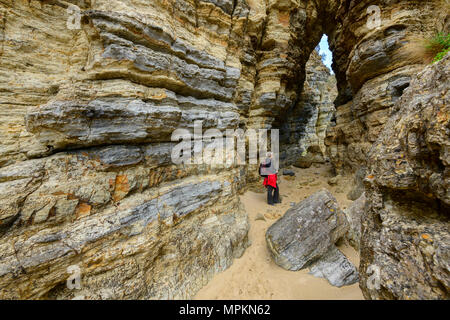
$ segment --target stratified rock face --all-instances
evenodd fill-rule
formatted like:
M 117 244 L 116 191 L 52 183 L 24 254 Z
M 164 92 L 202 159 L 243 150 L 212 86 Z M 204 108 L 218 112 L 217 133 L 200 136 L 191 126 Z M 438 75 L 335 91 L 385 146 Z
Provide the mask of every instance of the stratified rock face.
M 364 0 L 360 1 L 340 1 L 341 5 L 336 15 L 336 25 L 329 35 L 330 47 L 334 54 L 334 62 L 333 67 L 336 74 L 339 94 L 336 104 L 336 124 L 328 129 L 326 142 L 330 159 L 338 172 L 353 171 L 366 164 L 369 150 L 378 137 L 384 125 L 390 116 L 390 110 L 408 86 L 412 77 L 422 70 L 424 61 L 406 50 L 412 38 L 429 38 L 438 30 L 448 32 L 439 25 L 446 18 L 438 19 L 443 10 L 441 1 L 413 1 Z M 380 26 L 373 26 L 369 23 L 375 14 L 368 7 L 376 5 L 380 14 Z
M 387 190 L 414 190 L 432 201 L 425 209 L 441 214 L 448 203 L 447 144 L 427 139 L 438 135 L 419 121 L 432 118 L 418 113 L 418 122 L 408 118 L 418 129 L 399 132 L 400 150 L 410 153 L 407 171 L 398 173 L 391 170 L 394 161 L 367 160 L 368 151 L 380 135 L 393 107 L 409 84 L 412 76 L 424 68 L 422 62 L 404 54 L 409 35 L 426 35 L 437 27 L 436 17 L 442 17 L 441 1 L 339 0 L 95 0 L 1 0 L 0 8 L 0 298 L 69 298 L 78 293 L 65 287 L 69 266 L 80 266 L 84 296 L 95 298 L 189 298 L 216 273 L 226 268 L 247 246 L 248 223 L 237 194 L 258 175 L 252 166 L 236 167 L 181 166 L 172 163 L 170 154 L 174 144 L 169 139 L 174 128 L 193 129 L 194 121 L 202 120 L 204 129 L 267 128 L 289 126 L 286 159 L 305 166 L 314 161 L 324 159 L 324 140 L 328 157 L 338 171 L 366 166 L 376 173 L 391 172 L 392 176 L 365 189 L 370 204 L 363 236 L 378 245 L 380 227 L 375 204 L 384 201 L 388 212 L 397 212 L 399 197 Z M 416 276 L 433 274 L 421 283 L 432 286 L 436 296 L 443 296 L 448 287 L 448 271 L 444 271 L 447 226 L 440 217 L 434 222 L 405 222 L 405 230 L 395 229 L 397 262 L 418 261 L 416 247 L 402 248 L 403 242 L 415 239 L 410 230 L 427 230 L 425 238 L 436 250 L 433 262 L 425 262 Z M 333 111 L 327 75 L 314 52 L 312 62 L 306 64 L 323 34 L 327 33 L 333 53 L 338 92 L 335 121 L 323 137 Z M 382 22 L 378 28 L 371 29 L 366 26 L 369 5 L 380 6 Z M 400 297 L 398 286 L 390 284 L 381 297 Z M 402 278 L 402 266 L 383 277 L 387 282 Z M 392 146 L 387 132 L 375 150 Z M 429 106 L 442 104 L 444 96 L 436 96 Z M 364 261 L 372 261 L 372 249 L 366 249 Z M 445 122 L 447 111 L 435 116 Z M 406 110 L 397 112 L 397 117 L 407 116 Z M 401 110 L 408 99 L 395 106 Z M 433 170 L 424 169 L 428 160 Z
M 329 69 L 322 63 L 321 58 L 315 49 L 311 55 L 306 66 L 306 80 L 304 84 L 300 100 L 292 110 L 287 111 L 281 125 L 281 147 L 282 153 L 280 157 L 283 165 L 306 163 L 310 164 L 324 162 L 327 157 L 326 152 L 326 147 L 324 143 L 327 129 L 335 112 L 335 108 L 333 103 L 337 95 L 336 81 L 334 76 L 331 75 Z
M 349 226 L 346 217 L 339 207 L 336 200 L 329 191 L 322 189 L 290 209 L 266 231 L 266 241 L 274 261 L 280 266 L 288 270 L 296 271 L 306 267 L 310 267 L 310 273 L 314 276 L 327 279 L 331 285 L 339 287 L 352 284 L 358 281 L 358 273 L 355 267 L 337 248 L 335 244 L 348 230 Z
M 195 120 L 201 120 L 204 128 L 233 129 L 239 126 L 248 111 L 243 92 L 249 73 L 242 68 L 241 59 L 250 41 L 243 33 L 250 9 L 244 1 L 140 1 L 70 1 L 80 9 L 79 29 L 75 26 L 77 17 L 64 1 L 0 1 L 1 69 L 0 175 L 0 298 L 71 298 L 80 294 L 88 298 L 132 299 L 167 299 L 192 297 L 214 274 L 227 268 L 247 247 L 248 222 L 237 195 L 245 182 L 244 171 L 235 166 L 229 168 L 174 165 L 171 160 L 171 133 L 178 128 L 192 130 Z M 81 291 L 67 289 L 66 282 L 75 265 L 81 272 Z
M 448 82 L 450 74 L 450 54 L 441 61 L 428 67 L 416 77 L 395 106 L 393 115 L 384 128 L 369 155 L 369 174 L 366 180 L 366 192 L 368 204 L 363 216 L 361 244 L 361 280 L 360 285 L 366 298 L 377 299 L 448 299 L 450 286 L 450 178 L 449 174 L 450 130 L 450 96 Z M 368 268 L 379 268 L 380 276 L 378 280 L 379 290 L 375 286 L 377 281 L 365 273 Z
M 323 189 L 288 210 L 284 215 L 267 230 L 266 235 L 266 240 L 270 251 L 276 263 L 285 269 L 297 271 L 305 267 L 319 258 L 327 252 L 329 248 L 333 245 L 344 235 L 348 228 L 348 223 L 343 212 L 340 210 L 336 200 L 329 191 Z

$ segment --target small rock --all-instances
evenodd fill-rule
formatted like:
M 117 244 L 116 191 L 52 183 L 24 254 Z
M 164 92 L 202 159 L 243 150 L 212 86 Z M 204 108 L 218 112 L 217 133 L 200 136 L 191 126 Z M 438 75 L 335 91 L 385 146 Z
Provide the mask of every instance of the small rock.
M 289 176 L 295 176 L 295 172 L 292 170 L 284 169 L 282 173 L 284 174 L 282 175 Z
M 328 180 L 328 184 L 331 185 L 337 185 L 339 183 L 341 176 L 339 175 L 336 176 L 329 179 Z
M 302 168 L 307 168 L 311 167 L 312 163 L 311 161 L 305 160 L 297 160 L 294 165 L 295 167 Z
M 350 228 L 346 236 L 346 237 L 349 242 L 355 249 L 359 251 L 360 247 L 361 229 L 361 219 L 363 215 L 365 208 L 366 200 L 365 193 L 363 193 L 360 198 L 359 198 L 352 203 L 348 209 L 344 211 L 347 217 L 348 223 L 349 221 Z
M 255 219 L 255 221 L 259 221 L 258 220 L 262 221 L 266 221 L 266 220 L 263 214 L 259 213 L 258 213 Z

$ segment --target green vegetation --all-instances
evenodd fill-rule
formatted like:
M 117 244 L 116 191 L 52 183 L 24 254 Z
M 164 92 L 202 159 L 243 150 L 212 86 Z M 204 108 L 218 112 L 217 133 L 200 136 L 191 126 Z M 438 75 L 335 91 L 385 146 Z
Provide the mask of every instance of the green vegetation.
M 450 48 L 450 35 L 449 33 L 445 34 L 443 32 L 439 32 L 431 39 L 427 40 L 426 48 L 429 53 L 433 56 L 433 62 L 435 62 L 439 61 L 449 52 Z

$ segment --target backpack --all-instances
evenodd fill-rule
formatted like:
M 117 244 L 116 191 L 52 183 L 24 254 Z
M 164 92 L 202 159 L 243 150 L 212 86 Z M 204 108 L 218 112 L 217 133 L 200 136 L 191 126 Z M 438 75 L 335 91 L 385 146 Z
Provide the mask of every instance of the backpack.
M 267 169 L 265 166 L 264 168 L 262 162 L 259 166 L 259 175 L 264 178 L 268 177 L 267 170 Z

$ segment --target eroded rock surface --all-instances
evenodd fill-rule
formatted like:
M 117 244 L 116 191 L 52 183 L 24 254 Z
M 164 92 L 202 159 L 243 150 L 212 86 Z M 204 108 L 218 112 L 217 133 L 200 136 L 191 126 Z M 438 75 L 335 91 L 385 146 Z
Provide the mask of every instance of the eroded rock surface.
M 309 167 L 314 163 L 324 163 L 328 157 L 326 153 L 326 147 L 324 143 L 327 129 L 335 113 L 335 108 L 333 103 L 337 95 L 337 90 L 335 77 L 330 74 L 330 70 L 323 64 L 317 50 L 313 50 L 306 66 L 306 80 L 299 100 L 291 110 L 287 111 L 281 125 L 281 151 L 280 157 L 283 165 L 294 165 L 303 168 Z
M 249 20 L 249 6 L 243 1 L 50 1 L 0 1 L 1 78 L 0 109 L 0 298 L 36 299 L 43 298 L 72 298 L 80 294 L 87 298 L 130 299 L 167 299 L 192 297 L 214 274 L 227 268 L 235 257 L 242 255 L 247 245 L 248 220 L 237 195 L 245 184 L 245 170 L 234 166 L 229 168 L 175 165 L 171 159 L 171 134 L 177 127 L 192 131 L 195 120 L 202 120 L 204 128 L 235 129 L 244 121 L 247 106 L 241 89 L 252 76 L 242 68 L 241 59 L 251 40 L 243 32 Z M 64 285 L 73 265 L 80 269 L 82 281 L 82 291 L 70 290 Z M 67 10 L 70 3 L 79 7 L 79 23 L 76 27 L 77 17 Z
M 414 1 L 282 0 L 107 0 L 85 1 L 0 0 L 0 298 L 70 298 L 77 294 L 66 289 L 67 268 L 77 264 L 82 272 L 84 296 L 95 298 L 189 298 L 217 272 L 224 270 L 247 247 L 248 222 L 237 195 L 259 176 L 252 166 L 220 168 L 174 165 L 169 157 L 174 144 L 169 137 L 174 128 L 193 129 L 194 120 L 202 120 L 204 128 L 286 128 L 286 160 L 303 167 L 329 158 L 338 173 L 367 166 L 377 181 L 365 187 L 369 207 L 362 233 L 363 271 L 373 260 L 383 265 L 399 265 L 382 271 L 382 289 L 378 294 L 365 290 L 366 274 L 360 279 L 367 298 L 448 297 L 448 227 L 446 216 L 448 201 L 448 129 L 446 84 L 448 59 L 421 75 L 414 90 L 407 90 L 412 78 L 424 68 L 423 61 L 406 53 L 411 35 L 428 36 L 437 30 L 449 30 L 441 0 Z M 333 53 L 338 97 L 332 106 L 334 84 L 314 51 L 323 34 L 327 33 Z M 369 5 L 380 7 L 382 24 L 373 30 L 366 25 Z M 337 229 L 328 234 L 319 251 L 307 253 L 311 258 L 328 250 L 326 244 L 343 235 Z M 384 124 L 394 115 L 404 129 Z M 70 3 L 79 7 L 79 27 L 76 15 L 67 10 Z M 425 218 L 409 218 L 408 214 L 419 215 L 422 201 Z M 286 264 L 297 267 L 304 264 L 303 258 Z M 423 99 L 423 112 L 413 111 Z M 418 268 L 405 271 L 411 263 Z M 328 206 L 321 205 L 324 216 Z M 412 287 L 411 278 L 419 284 Z
M 310 268 L 310 274 L 314 275 L 314 276 L 327 279 L 331 285 L 338 287 L 354 284 L 359 281 L 359 276 L 357 271 L 355 267 L 347 258 L 341 251 L 334 246 L 331 246 L 327 253 L 324 254 L 318 261 L 314 262 Z
M 392 115 L 372 149 L 369 158 L 369 175 L 365 178 L 368 206 L 364 213 L 362 221 L 361 252 L 361 287 L 366 298 L 377 299 L 448 299 L 450 283 L 450 228 L 449 217 L 450 211 L 449 166 L 450 132 L 449 126 L 450 100 L 448 81 L 450 74 L 450 54 L 443 60 L 428 67 L 414 78 L 410 86 L 396 104 Z M 378 291 L 366 271 L 372 265 L 380 271 Z
M 285 269 L 297 271 L 303 268 L 326 253 L 330 246 L 334 245 L 345 233 L 348 228 L 348 223 L 343 213 L 338 206 L 335 198 L 327 190 L 323 189 L 304 200 L 289 210 L 276 222 L 266 231 L 266 240 L 271 253 L 276 263 Z
M 284 215 L 266 231 L 266 241 L 270 252 L 276 263 L 285 269 L 295 271 L 309 267 L 312 275 L 327 279 L 331 285 L 339 287 L 352 284 L 358 281 L 358 273 L 354 265 L 336 248 L 335 244 L 349 230 L 349 225 L 345 216 L 339 207 L 336 200 L 329 191 L 323 189 L 289 209 Z
M 364 192 L 360 197 L 351 204 L 350 207 L 345 210 L 344 211 L 346 215 L 347 219 L 349 223 L 349 230 L 346 236 L 346 238 L 355 249 L 359 251 L 360 250 L 361 232 L 361 220 L 363 216 L 366 205 L 366 197 Z

